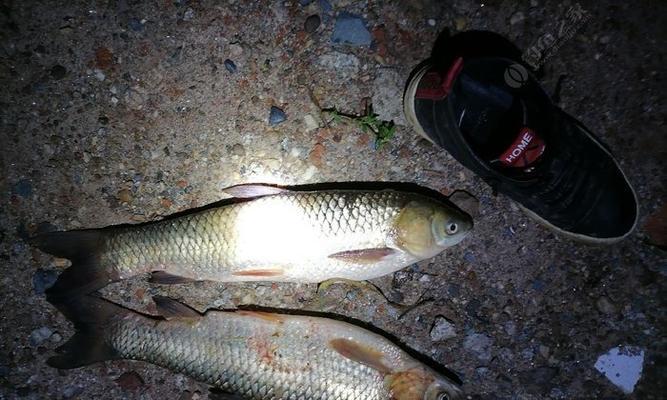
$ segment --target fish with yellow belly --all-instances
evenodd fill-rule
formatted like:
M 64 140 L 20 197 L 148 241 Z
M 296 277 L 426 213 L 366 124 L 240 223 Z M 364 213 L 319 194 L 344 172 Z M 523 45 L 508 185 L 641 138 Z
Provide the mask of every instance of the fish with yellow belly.
M 194 280 L 211 280 L 224 282 L 245 281 L 320 282 L 331 279 L 365 280 L 391 273 L 417 261 L 435 256 L 447 248 L 460 242 L 472 229 L 472 220 L 469 215 L 452 206 L 416 193 L 391 190 L 351 190 L 295 191 L 264 185 L 240 185 L 224 190 L 239 200 L 226 205 L 152 223 L 99 229 L 48 233 L 34 237 L 32 243 L 46 252 L 72 260 L 72 266 L 63 272 L 64 276 L 49 292 L 52 297 L 89 293 L 113 281 L 152 271 L 156 283 L 179 283 Z
M 218 389 L 223 398 L 258 400 L 453 400 L 462 397 L 460 382 L 440 374 L 408 354 L 385 337 L 352 324 L 327 318 L 247 311 L 226 312 L 210 310 L 203 315 L 192 309 L 169 298 L 155 297 L 159 317 L 147 316 L 121 307 L 95 296 L 85 295 L 55 304 L 74 324 L 78 332 L 48 362 L 51 366 L 67 369 L 111 359 L 131 359 L 149 362 L 192 377 Z

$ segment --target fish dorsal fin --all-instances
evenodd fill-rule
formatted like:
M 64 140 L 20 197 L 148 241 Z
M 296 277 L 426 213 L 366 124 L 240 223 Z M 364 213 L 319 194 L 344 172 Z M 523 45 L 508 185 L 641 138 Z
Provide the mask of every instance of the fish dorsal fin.
M 274 195 L 290 191 L 279 187 L 262 184 L 241 184 L 222 189 L 223 192 L 233 197 L 243 199 Z
M 373 248 L 353 250 L 340 252 L 329 255 L 329 258 L 332 258 L 351 263 L 368 264 L 378 262 L 386 257 L 395 253 L 396 249 L 385 247 L 383 248 Z
M 332 349 L 334 350 L 342 356 L 353 361 L 363 364 L 384 374 L 391 373 L 391 368 L 385 364 L 384 356 L 381 351 L 363 345 L 348 339 L 338 338 L 339 339 L 334 339 L 329 342 Z
M 153 299 L 159 314 L 167 320 L 178 319 L 199 319 L 202 315 L 198 311 L 186 305 L 168 297 L 162 296 L 154 296 Z

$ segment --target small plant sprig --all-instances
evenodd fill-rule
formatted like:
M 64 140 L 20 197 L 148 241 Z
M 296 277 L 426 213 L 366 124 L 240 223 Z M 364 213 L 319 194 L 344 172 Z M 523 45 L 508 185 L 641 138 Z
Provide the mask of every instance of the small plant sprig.
M 346 114 L 341 112 L 335 108 L 326 109 L 322 110 L 324 114 L 329 115 L 334 123 L 340 123 L 344 121 L 352 122 L 365 132 L 372 132 L 375 137 L 375 148 L 378 149 L 388 142 L 393 138 L 396 129 L 393 121 L 388 121 L 380 120 L 377 114 L 372 112 L 372 107 L 368 106 L 363 115 Z

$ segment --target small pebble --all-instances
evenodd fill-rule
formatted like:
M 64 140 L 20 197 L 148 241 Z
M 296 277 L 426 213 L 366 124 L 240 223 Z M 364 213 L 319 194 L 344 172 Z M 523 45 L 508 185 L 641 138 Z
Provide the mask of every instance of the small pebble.
M 43 343 L 46 340 L 50 338 L 53 333 L 50 328 L 46 327 L 42 327 L 32 331 L 29 337 L 29 342 L 31 346 L 36 347 Z
M 106 77 L 103 71 L 97 69 L 93 71 L 96 79 L 100 81 L 104 81 Z
M 510 24 L 513 25 L 514 25 L 524 20 L 525 18 L 523 12 L 519 11 L 515 13 L 514 13 L 510 19 Z
M 428 19 L 427 24 L 428 22 L 428 25 L 432 27 L 436 26 L 436 21 L 433 19 Z
M 55 270 L 50 270 L 38 269 L 34 274 L 32 279 L 33 283 L 33 287 L 35 294 L 39 295 L 44 294 L 46 290 L 52 286 L 55 282 L 57 278 L 58 274 Z
M 184 14 L 183 16 L 183 20 L 185 21 L 189 21 L 193 19 L 194 17 L 194 11 L 192 8 L 188 8 Z
M 142 378 L 137 372 L 133 371 L 128 371 L 130 372 L 125 372 L 118 377 L 115 381 L 120 387 L 126 390 L 134 391 L 143 386 L 144 382 Z
M 135 32 L 139 32 L 143 31 L 144 27 L 144 25 L 139 19 L 135 18 L 131 18 L 128 23 L 129 28 Z
M 306 127 L 306 131 L 310 132 L 318 128 L 320 126 L 319 125 L 316 119 L 312 115 L 308 114 L 304 116 L 304 122 Z
M 51 68 L 50 73 L 52 78 L 56 80 L 58 80 L 62 79 L 66 76 L 67 72 L 66 68 L 64 66 L 60 65 L 56 65 Z
M 228 72 L 233 73 L 234 73 L 237 71 L 237 67 L 235 63 L 231 60 L 230 59 L 226 59 L 224 62 L 224 65 Z
M 247 154 L 243 145 L 239 143 L 236 144 L 234 144 L 231 149 L 231 154 L 236 156 L 243 157 Z
M 596 303 L 597 309 L 601 312 L 605 314 L 611 314 L 615 313 L 616 309 L 615 307 L 607 297 L 603 296 L 598 299 Z
M 26 179 L 22 179 L 15 183 L 12 189 L 12 193 L 21 197 L 26 198 L 31 196 L 33 192 L 32 184 L 31 184 L 30 180 Z
M 484 334 L 474 332 L 466 336 L 463 344 L 463 348 L 473 353 L 479 360 L 487 362 L 491 360 L 492 356 L 491 351 L 493 340 Z
M 314 14 L 316 15 L 312 15 L 307 18 L 304 24 L 304 29 L 306 32 L 311 33 L 315 32 L 320 25 L 321 24 L 321 20 L 319 16 L 319 15 Z
M 431 339 L 434 341 L 441 341 L 449 339 L 455 337 L 456 333 L 454 325 L 448 320 L 442 316 L 437 316 L 430 332 Z
M 341 12 L 336 19 L 336 21 L 332 35 L 331 40 L 334 43 L 347 44 L 355 46 L 370 46 L 372 39 L 364 21 L 361 17 L 345 12 Z
M 269 118 L 269 123 L 271 126 L 275 126 L 283 122 L 287 119 L 287 116 L 283 110 L 275 106 L 271 106 Z
M 132 200 L 132 194 L 130 190 L 128 189 L 123 189 L 119 191 L 117 196 L 120 202 L 123 203 L 130 203 Z
M 64 389 L 63 394 L 63 398 L 67 399 L 74 398 L 81 394 L 84 390 L 83 387 L 77 386 L 69 386 Z

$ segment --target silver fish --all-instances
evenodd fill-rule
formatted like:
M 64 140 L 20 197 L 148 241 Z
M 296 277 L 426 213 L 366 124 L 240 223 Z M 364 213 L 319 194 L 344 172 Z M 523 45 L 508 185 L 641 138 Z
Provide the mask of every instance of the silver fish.
M 138 274 L 153 272 L 153 281 L 160 283 L 179 283 L 191 280 L 248 281 L 320 282 L 331 279 L 367 280 L 390 273 L 423 259 L 432 257 L 463 240 L 472 227 L 472 220 L 467 214 L 453 207 L 418 194 L 391 190 L 371 191 L 340 190 L 324 191 L 292 191 L 264 185 L 241 185 L 225 190 L 243 201 L 149 224 L 104 229 L 49 233 L 33 238 L 33 243 L 44 251 L 73 260 L 73 265 L 65 273 L 73 277 L 62 281 L 74 286 L 81 293 L 88 293 L 111 281 L 128 278 Z M 71 293 L 73 288 L 56 285 L 50 293 Z
M 399 347 L 384 337 L 351 324 L 327 318 L 244 311 L 229 312 L 209 311 L 202 315 L 187 306 L 167 298 L 155 298 L 158 311 L 165 319 L 146 316 L 123 308 L 98 297 L 85 296 L 55 305 L 74 322 L 78 332 L 59 350 L 61 354 L 49 359 L 48 364 L 58 368 L 73 368 L 108 359 L 131 359 L 149 362 L 189 376 L 244 399 L 263 400 L 323 399 L 344 400 L 452 400 L 463 395 L 459 383 L 440 374 L 412 357 Z

